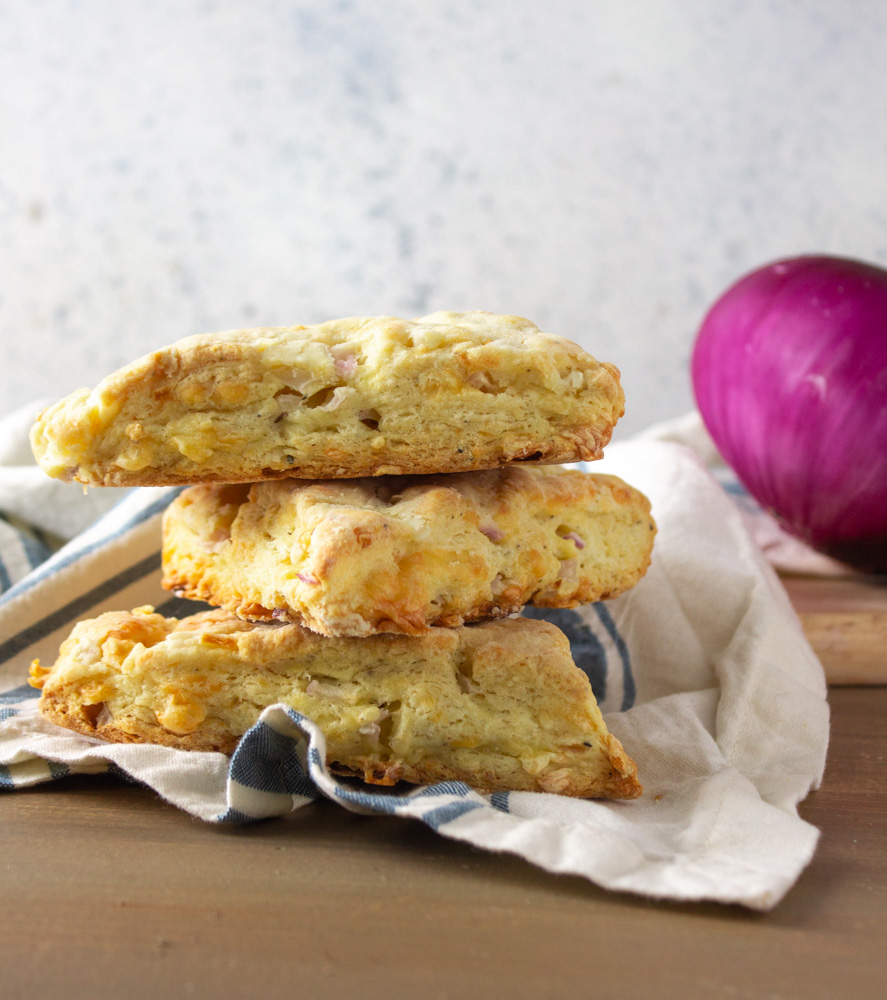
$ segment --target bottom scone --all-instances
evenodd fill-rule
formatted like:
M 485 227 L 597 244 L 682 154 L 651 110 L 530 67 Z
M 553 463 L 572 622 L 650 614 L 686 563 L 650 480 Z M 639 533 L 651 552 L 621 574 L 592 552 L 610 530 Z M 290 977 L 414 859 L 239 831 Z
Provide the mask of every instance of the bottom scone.
M 113 742 L 149 742 L 188 749 L 230 752 L 268 704 L 285 703 L 316 722 L 327 737 L 327 762 L 334 772 L 385 785 L 459 779 L 480 790 L 537 790 L 581 797 L 632 798 L 642 794 L 635 765 L 606 727 L 586 677 L 571 660 L 568 640 L 556 627 L 544 621 L 512 619 L 450 629 L 436 628 L 422 637 L 383 635 L 364 638 L 325 638 L 294 624 L 252 624 L 219 609 L 177 620 L 145 610 L 111 612 L 78 624 L 61 648 L 59 658 L 51 670 L 32 664 L 32 684 L 42 688 L 40 712 L 57 725 Z

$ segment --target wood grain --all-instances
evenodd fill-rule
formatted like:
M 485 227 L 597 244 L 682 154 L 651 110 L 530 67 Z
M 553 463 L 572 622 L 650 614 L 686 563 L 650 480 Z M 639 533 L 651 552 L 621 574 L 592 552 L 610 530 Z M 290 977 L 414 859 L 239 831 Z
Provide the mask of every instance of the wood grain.
M 887 578 L 858 577 L 836 578 L 784 577 L 783 582 L 802 623 L 807 638 L 823 664 L 829 684 L 887 684 Z
M 243 997 L 505 999 L 571 998 L 611 994 L 623 1000 L 774 998 L 781 1000 L 865 1000 L 883 996 L 884 928 L 887 923 L 887 788 L 883 779 L 887 742 L 887 689 L 836 688 L 831 691 L 834 733 L 824 787 L 801 807 L 805 818 L 823 829 L 819 853 L 777 910 L 763 915 L 715 905 L 673 905 L 605 892 L 578 878 L 551 876 L 514 857 L 491 855 L 439 837 L 417 822 L 353 816 L 325 801 L 289 817 L 237 830 L 209 827 L 165 805 L 146 790 L 107 777 L 71 779 L 0 797 L 0 850 L 3 862 L 0 938 L 4 1000 L 61 996 L 72 998 Z

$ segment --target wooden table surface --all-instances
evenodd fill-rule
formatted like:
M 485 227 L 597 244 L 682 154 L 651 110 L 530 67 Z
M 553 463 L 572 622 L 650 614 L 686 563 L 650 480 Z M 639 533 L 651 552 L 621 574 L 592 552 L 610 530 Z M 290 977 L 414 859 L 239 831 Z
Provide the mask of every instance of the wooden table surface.
M 415 821 L 354 816 L 324 800 L 284 819 L 237 829 L 206 826 L 158 800 L 150 791 L 110 777 L 73 778 L 0 797 L 0 858 L 3 866 L 0 998 L 27 998 L 290 997 L 319 998 L 570 998 L 606 994 L 620 998 L 729 998 L 807 1000 L 887 996 L 887 687 L 832 687 L 832 740 L 824 786 L 801 806 L 801 814 L 823 832 L 815 859 L 783 902 L 768 915 L 711 904 L 669 904 L 605 892 L 579 878 L 549 875 L 514 857 L 489 854 L 445 839 Z M 809 609 L 816 600 L 793 593 L 797 607 Z

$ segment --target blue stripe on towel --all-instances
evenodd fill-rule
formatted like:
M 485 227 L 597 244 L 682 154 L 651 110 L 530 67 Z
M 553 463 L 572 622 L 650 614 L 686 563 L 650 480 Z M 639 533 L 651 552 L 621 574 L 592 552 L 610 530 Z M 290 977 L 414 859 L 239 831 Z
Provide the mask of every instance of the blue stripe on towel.
M 206 603 L 185 598 L 174 597 L 155 607 L 155 612 L 166 617 L 177 618 L 181 619 L 197 613 L 212 610 L 212 606 Z
M 472 790 L 469 785 L 459 781 L 443 781 L 434 785 L 423 788 L 413 793 L 412 798 L 418 798 L 442 794 L 455 795 L 461 797 L 471 794 Z
M 402 803 L 400 796 L 366 792 L 355 790 L 344 786 L 340 786 L 335 789 L 334 795 L 339 801 L 370 810 L 376 813 L 392 815 L 397 813 Z
M 149 575 L 160 568 L 161 556 L 159 551 L 112 577 L 78 597 L 12 637 L 0 645 L 0 664 L 4 663 L 36 641 L 79 617 L 87 610 L 126 586 Z
M 251 816 L 232 807 L 216 817 L 215 822 L 226 824 L 239 825 L 250 823 L 255 821 L 255 817 Z
M 87 555 L 103 547 L 124 535 L 140 524 L 164 510 L 185 487 L 180 487 L 169 492 L 135 514 L 110 534 L 102 536 L 83 548 L 75 548 L 65 553 L 63 549 L 58 553 L 59 557 L 48 560 L 37 570 L 29 574 L 0 597 L 0 605 L 31 589 L 59 571 L 71 565 Z M 125 503 L 128 498 L 124 498 L 120 503 Z
M 636 687 L 633 675 L 630 656 L 626 643 L 621 635 L 611 614 L 602 601 L 593 605 L 594 609 L 618 650 L 621 659 L 623 675 L 623 699 L 620 711 L 626 711 L 633 706 L 636 696 Z
M 32 687 L 26 683 L 0 693 L 0 704 L 17 704 L 27 700 L 39 698 L 39 691 Z
M 490 795 L 490 804 L 496 809 L 502 812 L 510 812 L 509 801 L 510 792 L 504 791 L 506 792 L 495 792 Z
M 316 788 L 302 765 L 298 752 L 298 740 L 291 736 L 280 733 L 262 722 L 253 726 L 243 738 L 232 757 L 228 777 L 242 786 L 264 792 L 280 794 L 298 795 L 310 798 L 316 797 Z
M 439 830 L 441 826 L 451 822 L 476 809 L 485 807 L 485 803 L 476 801 L 450 802 L 421 816 L 421 820 L 435 831 Z

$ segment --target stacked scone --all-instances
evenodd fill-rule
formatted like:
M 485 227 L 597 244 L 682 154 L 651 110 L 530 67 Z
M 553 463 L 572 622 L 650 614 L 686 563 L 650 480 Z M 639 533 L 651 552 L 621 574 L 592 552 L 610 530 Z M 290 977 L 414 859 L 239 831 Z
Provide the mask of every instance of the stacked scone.
M 483 790 L 542 790 L 580 796 L 631 798 L 641 793 L 634 764 L 605 726 L 585 675 L 573 664 L 567 638 L 548 622 L 510 617 L 526 604 L 563 608 L 613 596 L 636 584 L 649 564 L 654 528 L 647 499 L 620 480 L 552 465 L 598 458 L 624 406 L 617 370 L 521 318 L 478 313 L 439 313 L 411 322 L 386 317 L 193 337 L 154 353 L 43 412 L 31 436 L 37 460 L 50 475 L 93 485 L 189 485 L 168 508 L 163 527 L 164 587 L 217 608 L 179 620 L 144 610 L 109 613 L 77 625 L 51 670 L 33 665 L 44 715 L 61 725 L 105 739 L 230 752 L 268 704 L 285 703 L 318 723 L 327 738 L 329 767 L 380 784 L 456 779 Z

